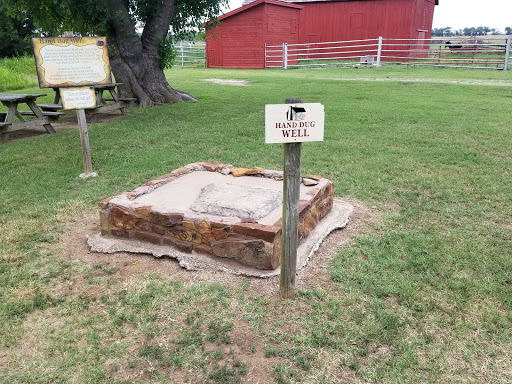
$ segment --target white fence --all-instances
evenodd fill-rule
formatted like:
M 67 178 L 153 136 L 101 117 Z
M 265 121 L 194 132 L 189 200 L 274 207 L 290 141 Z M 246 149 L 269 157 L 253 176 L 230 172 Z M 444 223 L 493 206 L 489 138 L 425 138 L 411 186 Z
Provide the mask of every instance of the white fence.
M 381 37 L 374 39 L 298 44 L 265 45 L 265 68 L 290 68 L 336 66 L 368 66 L 373 65 L 379 67 L 386 64 L 398 64 L 453 67 L 496 69 L 508 70 L 512 36 L 502 37 L 481 36 L 483 37 L 447 37 L 427 39 L 394 39 Z
M 206 68 L 206 50 L 204 42 L 181 42 L 173 46 L 174 52 L 174 57 L 172 62 L 173 66 L 186 67 Z

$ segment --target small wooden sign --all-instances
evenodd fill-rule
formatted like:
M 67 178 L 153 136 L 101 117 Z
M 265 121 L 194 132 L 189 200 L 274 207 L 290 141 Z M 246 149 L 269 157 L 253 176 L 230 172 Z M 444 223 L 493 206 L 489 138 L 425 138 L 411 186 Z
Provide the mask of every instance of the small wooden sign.
M 86 87 L 80 87 L 60 88 L 59 90 L 62 102 L 63 109 L 66 110 L 87 109 L 96 107 L 96 97 L 95 90 L 93 86 Z
M 265 143 L 289 143 L 302 142 L 323 141 L 324 133 L 324 106 L 319 103 L 298 103 L 294 104 L 270 104 L 265 106 Z
M 106 37 L 38 37 L 31 39 L 35 57 L 36 67 L 40 88 L 54 88 L 80 86 L 107 83 L 111 83 L 110 67 L 108 56 Z

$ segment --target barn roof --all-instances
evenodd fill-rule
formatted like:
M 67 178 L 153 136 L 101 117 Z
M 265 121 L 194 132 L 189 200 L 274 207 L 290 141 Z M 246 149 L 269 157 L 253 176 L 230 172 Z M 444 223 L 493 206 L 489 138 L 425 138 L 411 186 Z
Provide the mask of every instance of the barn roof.
M 222 20 L 228 17 L 230 17 L 240 12 L 246 11 L 246 10 L 263 3 L 271 4 L 285 7 L 292 8 L 301 9 L 302 7 L 298 5 L 283 0 L 279 1 L 275 0 L 245 0 L 241 7 L 227 13 L 223 15 L 218 17 L 218 20 Z
M 320 2 L 326 2 L 347 1 L 367 1 L 365 0 L 280 0 L 281 2 L 292 3 L 301 3 Z M 242 4 L 242 7 L 246 5 L 251 4 L 257 2 L 254 0 L 244 0 Z M 433 0 L 436 6 L 439 4 L 439 0 Z M 431 0 L 426 0 L 431 2 L 433 1 Z

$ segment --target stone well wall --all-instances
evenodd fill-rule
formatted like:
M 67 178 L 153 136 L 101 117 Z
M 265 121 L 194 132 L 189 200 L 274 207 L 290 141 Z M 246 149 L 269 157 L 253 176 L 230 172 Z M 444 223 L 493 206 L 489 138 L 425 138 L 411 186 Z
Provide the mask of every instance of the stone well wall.
M 186 253 L 200 252 L 219 257 L 234 259 L 243 264 L 263 269 L 274 269 L 279 266 L 281 250 L 281 219 L 269 224 L 262 224 L 252 217 L 224 217 L 206 214 L 200 215 L 187 209 L 171 209 L 156 205 L 140 204 L 140 197 L 151 193 L 192 172 L 216 172 L 229 177 L 251 176 L 270 179 L 278 182 L 283 179 L 282 172 L 255 168 L 250 169 L 234 167 L 230 165 L 200 162 L 191 164 L 148 182 L 131 192 L 127 192 L 111 197 L 100 202 L 100 219 L 102 235 L 130 239 L 134 239 L 159 245 L 170 245 Z M 333 203 L 333 183 L 323 177 L 312 175 L 303 177 L 302 183 L 309 186 L 307 193 L 301 198 L 299 208 L 299 239 L 307 237 L 321 219 L 331 210 Z

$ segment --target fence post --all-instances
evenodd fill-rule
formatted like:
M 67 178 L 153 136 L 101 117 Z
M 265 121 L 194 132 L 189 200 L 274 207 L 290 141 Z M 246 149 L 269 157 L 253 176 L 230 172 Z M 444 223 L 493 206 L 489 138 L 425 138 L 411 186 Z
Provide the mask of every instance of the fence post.
M 183 41 L 180 46 L 181 60 L 181 67 L 184 67 L 184 54 Z
M 284 69 L 288 69 L 288 47 L 287 43 L 283 43 L 283 67 Z
M 505 55 L 504 70 L 507 71 L 508 69 L 509 59 L 511 47 L 512 37 L 512 35 L 508 35 L 507 38 L 506 51 Z
M 265 43 L 265 52 L 264 50 L 265 54 L 264 67 L 265 69 L 269 68 L 267 66 L 267 43 Z
M 381 36 L 379 36 L 378 43 L 377 61 L 376 66 L 377 68 L 381 66 L 380 64 L 381 60 L 382 48 L 383 37 Z

